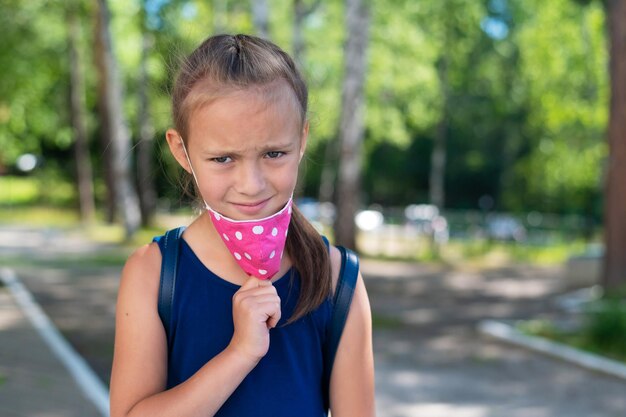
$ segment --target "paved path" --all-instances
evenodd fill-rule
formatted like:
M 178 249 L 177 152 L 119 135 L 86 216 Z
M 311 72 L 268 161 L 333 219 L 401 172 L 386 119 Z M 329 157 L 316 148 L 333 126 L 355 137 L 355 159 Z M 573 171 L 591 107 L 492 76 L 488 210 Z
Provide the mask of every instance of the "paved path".
M 0 288 L 0 415 L 4 417 L 32 417 L 36 416 L 57 417 L 100 417 L 101 415 L 92 403 L 87 400 L 67 370 L 53 354 L 18 307 L 6 289 Z
M 553 296 L 563 291 L 563 272 L 557 268 L 535 268 L 529 267 L 501 268 L 489 271 L 459 271 L 397 263 L 365 262 L 363 267 L 375 315 L 396 318 L 400 323 L 387 320 L 389 328 L 376 331 L 375 344 L 377 375 L 377 399 L 381 417 L 626 417 L 626 381 L 592 373 L 565 363 L 481 337 L 476 330 L 476 323 L 485 318 L 508 319 L 522 319 L 536 317 L 558 317 L 563 314 L 552 301 Z
M 483 318 L 510 319 L 561 315 L 550 299 L 562 290 L 562 271 L 557 268 L 514 267 L 486 271 L 456 270 L 399 263 L 363 261 L 363 269 L 377 325 L 374 335 L 378 417 L 624 417 L 626 413 L 626 382 L 586 371 L 567 364 L 481 337 L 475 330 L 476 323 Z M 22 265 L 16 268 L 21 278 L 62 331 L 107 382 L 112 343 L 114 301 L 120 268 L 66 267 L 60 268 Z M 43 253 L 35 246 L 26 248 L 31 254 L 52 259 L 60 252 L 73 250 L 70 243 L 49 245 Z M 88 253 L 94 249 L 78 242 L 76 249 Z M 16 248 L 3 248 L 0 244 L 0 253 L 20 253 Z M 59 235 L 40 240 L 58 243 Z M 6 330 L 0 328 L 0 340 L 5 340 Z M 6 241 L 0 228 L 0 242 Z

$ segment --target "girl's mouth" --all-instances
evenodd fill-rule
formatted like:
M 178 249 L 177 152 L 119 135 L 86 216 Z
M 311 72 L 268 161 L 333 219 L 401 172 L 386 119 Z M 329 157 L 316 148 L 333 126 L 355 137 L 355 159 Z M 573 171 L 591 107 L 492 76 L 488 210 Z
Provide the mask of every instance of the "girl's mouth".
M 270 200 L 270 198 L 256 202 L 248 203 L 232 203 L 236 210 L 243 214 L 250 216 L 256 215 L 263 211 L 263 210 L 267 205 Z

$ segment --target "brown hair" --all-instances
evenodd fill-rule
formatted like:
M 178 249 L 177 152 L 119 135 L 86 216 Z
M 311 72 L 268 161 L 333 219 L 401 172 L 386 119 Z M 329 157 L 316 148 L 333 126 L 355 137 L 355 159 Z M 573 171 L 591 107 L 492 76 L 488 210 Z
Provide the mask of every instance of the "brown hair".
M 290 56 L 273 43 L 253 36 L 239 35 L 219 35 L 208 38 L 186 58 L 182 62 L 173 87 L 172 102 L 173 121 L 178 132 L 184 139 L 189 136 L 188 120 L 193 112 L 205 105 L 213 99 L 230 91 L 261 87 L 268 87 L 272 83 L 279 81 L 286 82 L 295 97 L 303 126 L 306 120 L 308 97 L 307 87 L 301 75 Z M 301 277 L 301 289 L 297 305 L 289 322 L 297 320 L 318 307 L 331 293 L 331 269 L 328 251 L 319 234 L 294 205 L 286 243 L 286 249 Z

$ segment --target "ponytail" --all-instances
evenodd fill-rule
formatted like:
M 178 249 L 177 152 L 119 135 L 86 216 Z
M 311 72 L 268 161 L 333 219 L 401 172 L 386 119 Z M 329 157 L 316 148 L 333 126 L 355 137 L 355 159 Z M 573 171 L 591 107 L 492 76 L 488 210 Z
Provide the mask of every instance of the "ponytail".
M 319 233 L 308 221 L 294 204 L 286 244 L 286 249 L 290 256 L 294 267 L 299 271 L 301 284 L 300 295 L 293 315 L 289 318 L 288 323 L 295 321 L 314 310 L 328 298 L 332 290 L 331 267 L 329 252 Z

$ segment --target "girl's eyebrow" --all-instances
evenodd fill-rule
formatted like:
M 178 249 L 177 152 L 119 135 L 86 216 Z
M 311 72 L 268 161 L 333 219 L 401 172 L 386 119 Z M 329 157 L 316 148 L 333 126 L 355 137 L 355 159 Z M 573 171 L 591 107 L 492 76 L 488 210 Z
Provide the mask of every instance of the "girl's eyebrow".
M 257 151 L 261 152 L 265 152 L 284 149 L 289 149 L 297 144 L 293 141 L 287 142 L 279 142 L 266 144 L 253 148 Z M 219 155 L 228 155 L 239 156 L 242 152 L 239 150 L 229 149 L 225 148 L 221 149 L 209 149 L 202 149 L 200 154 L 206 155 L 210 155 L 214 156 Z
M 288 142 L 283 142 L 285 143 L 279 142 L 266 144 L 258 147 L 259 151 L 268 151 L 284 149 L 290 148 L 296 144 L 293 140 Z

